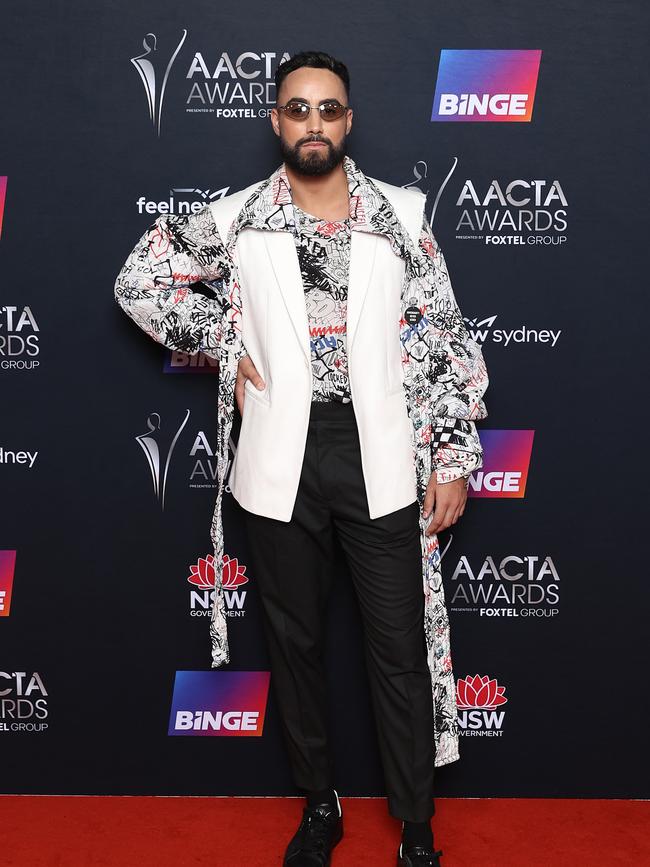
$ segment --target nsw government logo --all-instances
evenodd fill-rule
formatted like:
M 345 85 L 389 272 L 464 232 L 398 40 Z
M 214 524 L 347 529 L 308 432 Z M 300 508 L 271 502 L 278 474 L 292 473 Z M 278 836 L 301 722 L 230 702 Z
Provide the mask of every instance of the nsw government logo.
M 508 700 L 505 696 L 505 686 L 499 686 L 497 680 L 486 675 L 481 676 L 478 674 L 457 680 L 456 695 L 458 711 L 459 733 L 464 736 L 485 737 L 501 737 L 505 711 L 499 710 Z
M 270 671 L 176 671 L 168 734 L 192 736 L 262 736 L 270 677 Z
M 431 121 L 464 121 L 481 122 L 492 121 L 527 122 L 531 120 L 542 50 L 441 50 Z
M 198 559 L 197 563 L 190 566 L 190 574 L 186 580 L 193 586 L 190 592 L 190 616 L 210 616 L 215 597 L 215 587 L 216 573 L 214 556 L 210 554 Z M 246 597 L 246 590 L 241 589 L 250 579 L 244 574 L 247 567 L 240 564 L 237 558 L 231 558 L 224 553 L 223 558 L 222 584 L 226 609 L 226 616 L 233 617 L 245 617 L 244 605 Z

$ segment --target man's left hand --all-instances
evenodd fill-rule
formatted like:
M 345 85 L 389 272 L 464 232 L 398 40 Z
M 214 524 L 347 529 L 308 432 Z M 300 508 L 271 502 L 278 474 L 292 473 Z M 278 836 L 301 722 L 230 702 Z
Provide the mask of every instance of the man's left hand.
M 464 512 L 467 496 L 466 480 L 462 477 L 453 481 L 445 483 L 438 483 L 435 470 L 431 475 L 425 495 L 422 516 L 426 519 L 435 506 L 432 518 L 424 533 L 429 536 L 453 525 Z

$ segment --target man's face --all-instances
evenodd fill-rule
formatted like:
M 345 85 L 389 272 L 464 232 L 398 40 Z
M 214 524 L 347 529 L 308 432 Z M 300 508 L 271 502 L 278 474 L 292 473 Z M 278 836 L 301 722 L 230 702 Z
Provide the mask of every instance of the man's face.
M 272 125 L 280 140 L 280 146 L 284 162 L 296 172 L 307 175 L 321 175 L 329 172 L 342 162 L 345 153 L 346 139 L 352 125 L 352 110 L 348 109 L 341 118 L 332 121 L 322 120 L 319 110 L 313 109 L 305 120 L 295 121 L 273 107 L 271 111 Z M 291 100 L 300 100 L 314 107 L 324 100 L 336 100 L 342 105 L 348 105 L 345 87 L 339 76 L 326 69 L 303 67 L 288 74 L 282 83 L 277 98 L 278 105 L 284 105 Z

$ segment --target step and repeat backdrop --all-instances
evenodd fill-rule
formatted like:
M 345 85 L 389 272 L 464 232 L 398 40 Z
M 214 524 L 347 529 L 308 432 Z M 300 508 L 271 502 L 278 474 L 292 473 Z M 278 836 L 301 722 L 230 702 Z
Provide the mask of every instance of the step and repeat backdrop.
M 294 795 L 272 684 L 254 570 L 250 568 L 241 511 L 227 488 L 224 496 L 225 580 L 232 662 L 211 670 L 208 624 L 215 577 L 209 530 L 216 492 L 216 365 L 211 359 L 167 351 L 138 330 L 113 301 L 114 280 L 132 247 L 160 213 L 189 213 L 270 174 L 282 161 L 268 115 L 275 101 L 274 70 L 282 59 L 300 50 L 326 50 L 349 65 L 354 119 L 347 150 L 366 174 L 427 193 L 427 213 L 447 261 L 457 299 L 472 335 L 482 346 L 489 372 L 488 417 L 479 423 L 485 464 L 471 479 L 466 515 L 440 537 L 457 691 L 461 759 L 437 770 L 439 796 L 647 797 L 645 689 L 648 597 L 644 512 L 647 420 L 644 370 L 647 319 L 646 155 L 642 151 L 643 86 L 641 4 L 600 2 L 372 3 L 365 6 L 246 3 L 73 3 L 62 12 L 30 2 L 3 13 L 0 166 L 0 698 L 1 788 L 4 793 Z M 331 726 L 341 795 L 385 794 L 364 665 L 360 617 L 344 558 L 339 550 L 329 614 L 328 653 Z

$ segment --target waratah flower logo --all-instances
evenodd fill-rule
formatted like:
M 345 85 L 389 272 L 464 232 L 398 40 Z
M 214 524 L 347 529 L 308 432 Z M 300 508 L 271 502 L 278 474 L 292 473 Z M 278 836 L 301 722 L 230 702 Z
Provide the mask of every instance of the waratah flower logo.
M 213 589 L 215 585 L 215 564 L 213 555 L 209 555 L 199 559 L 196 564 L 190 565 L 190 574 L 187 581 L 203 589 Z M 240 565 L 237 558 L 232 559 L 225 553 L 222 558 L 223 564 L 222 585 L 224 589 L 232 590 L 248 582 L 248 578 L 244 575 L 247 566 Z
M 504 696 L 505 687 L 498 686 L 496 678 L 491 679 L 486 675 L 482 677 L 477 674 L 459 680 L 457 684 L 457 707 L 462 708 L 479 708 L 492 709 L 505 703 L 509 700 Z

